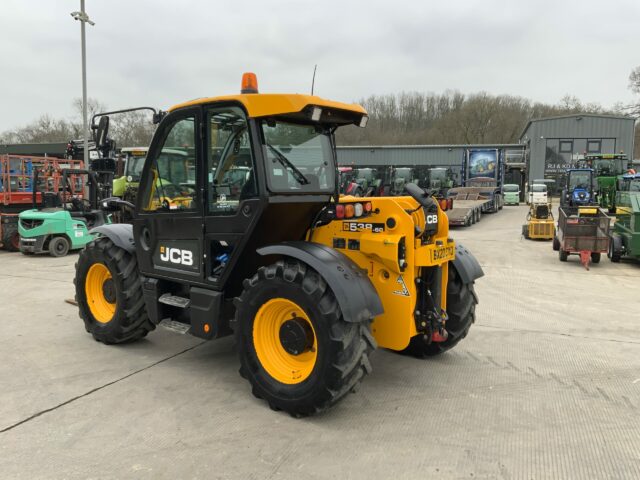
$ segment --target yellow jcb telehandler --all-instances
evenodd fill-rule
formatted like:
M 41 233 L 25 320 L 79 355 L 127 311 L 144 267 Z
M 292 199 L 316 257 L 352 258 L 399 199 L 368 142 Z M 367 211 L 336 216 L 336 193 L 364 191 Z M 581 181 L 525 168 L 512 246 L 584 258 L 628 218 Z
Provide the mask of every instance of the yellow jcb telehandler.
M 254 395 L 265 400 L 272 408 L 302 417 L 332 406 L 354 388 L 371 370 L 370 355 L 376 346 L 419 356 L 437 355 L 455 346 L 468 332 L 475 318 L 474 281 L 484 273 L 470 252 L 450 238 L 447 218 L 432 197 L 414 184 L 407 185 L 407 195 L 389 198 L 339 197 L 334 133 L 338 127 L 355 124 L 364 128 L 368 118 L 362 107 L 299 94 L 259 94 L 255 74 L 245 74 L 241 94 L 188 101 L 155 116 L 159 123 L 146 158 L 135 206 L 114 198 L 104 203 L 110 208 L 131 208 L 133 216 L 132 224 L 105 225 L 94 230 L 99 236 L 81 252 L 76 268 L 76 297 L 86 330 L 103 343 L 114 344 L 139 340 L 160 324 L 209 340 L 235 334 L 242 376 L 251 384 Z M 108 119 L 94 126 L 98 140 L 107 138 Z M 184 200 L 176 204 L 166 204 L 167 188 Z M 180 150 L 189 157 L 185 160 L 162 152 Z

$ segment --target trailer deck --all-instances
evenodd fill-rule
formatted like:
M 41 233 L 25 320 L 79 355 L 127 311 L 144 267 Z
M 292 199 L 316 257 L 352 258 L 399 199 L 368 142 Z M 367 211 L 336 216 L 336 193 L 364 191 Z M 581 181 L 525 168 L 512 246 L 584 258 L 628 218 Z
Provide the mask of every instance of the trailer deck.
M 448 197 L 453 199 L 453 207 L 445 212 L 449 219 L 449 224 L 455 226 L 469 226 L 477 222 L 481 219 L 482 212 L 486 211 L 491 199 L 479 193 L 478 187 L 457 187 L 450 190 Z

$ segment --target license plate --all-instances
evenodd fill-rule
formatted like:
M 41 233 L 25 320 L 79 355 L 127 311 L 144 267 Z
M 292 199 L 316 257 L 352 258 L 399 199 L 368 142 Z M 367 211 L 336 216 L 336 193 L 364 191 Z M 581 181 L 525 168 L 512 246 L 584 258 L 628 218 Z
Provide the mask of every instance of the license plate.
M 431 250 L 431 262 L 438 262 L 446 260 L 453 260 L 455 257 L 455 246 L 444 246 L 442 247 L 437 247 Z

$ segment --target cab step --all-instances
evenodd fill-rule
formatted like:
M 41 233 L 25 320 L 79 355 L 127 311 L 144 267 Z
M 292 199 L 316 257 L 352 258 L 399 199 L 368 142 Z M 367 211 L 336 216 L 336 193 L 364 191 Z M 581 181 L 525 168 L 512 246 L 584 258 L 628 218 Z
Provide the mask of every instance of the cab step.
M 159 324 L 159 326 L 172 331 L 176 333 L 184 334 L 188 333 L 191 327 L 190 325 L 180 322 L 168 318 L 162 320 Z
M 159 297 L 158 302 L 167 305 L 179 308 L 188 308 L 190 305 L 190 299 L 178 296 L 175 296 L 169 293 L 165 293 Z

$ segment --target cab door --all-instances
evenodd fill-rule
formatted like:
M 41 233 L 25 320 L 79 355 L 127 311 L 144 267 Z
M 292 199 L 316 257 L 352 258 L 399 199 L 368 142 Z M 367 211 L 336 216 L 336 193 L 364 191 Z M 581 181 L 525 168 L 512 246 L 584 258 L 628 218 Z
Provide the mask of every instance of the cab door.
M 205 107 L 203 115 L 205 137 L 203 186 L 204 206 L 204 233 L 203 250 L 205 255 L 204 268 L 204 279 L 211 288 L 219 290 L 228 289 L 230 276 L 235 286 L 254 273 L 257 262 L 254 243 L 261 241 L 253 233 L 263 211 L 266 199 L 260 196 L 259 185 L 264 189 L 264 176 L 262 170 L 255 167 L 260 164 L 259 133 L 255 122 L 248 119 L 243 108 L 236 104 L 220 104 Z M 240 292 L 230 291 L 232 295 Z
M 160 125 L 149 150 L 137 197 L 137 215 L 133 222 L 136 241 L 136 252 L 141 272 L 148 276 L 159 278 L 165 277 L 175 280 L 182 280 L 186 283 L 201 283 L 203 278 L 203 254 L 202 250 L 203 228 L 203 208 L 201 188 L 202 142 L 200 133 L 201 107 L 194 107 L 169 114 Z

